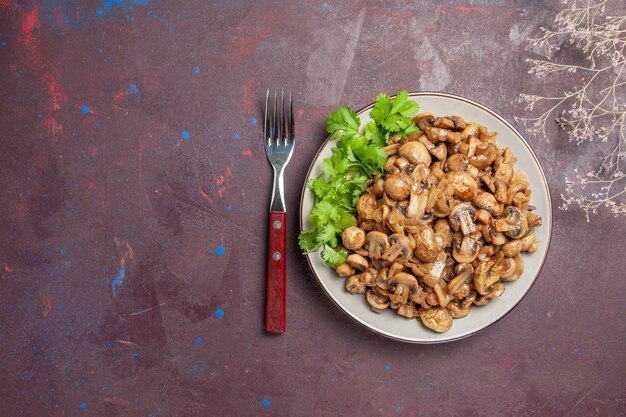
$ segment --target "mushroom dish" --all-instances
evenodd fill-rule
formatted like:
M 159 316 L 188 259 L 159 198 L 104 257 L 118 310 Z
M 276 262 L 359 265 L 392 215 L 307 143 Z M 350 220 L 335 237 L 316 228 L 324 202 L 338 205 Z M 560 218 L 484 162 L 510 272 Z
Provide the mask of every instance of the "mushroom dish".
M 479 124 L 466 121 L 459 116 L 439 117 L 429 113 L 418 113 L 412 121 L 420 130 L 402 136 L 392 135 L 383 149 L 389 156 L 384 165 L 384 175 L 377 175 L 366 181 L 366 188 L 357 201 L 357 224 L 342 230 L 342 244 L 348 254 L 344 262 L 336 267 L 337 274 L 344 279 L 346 290 L 353 294 L 362 294 L 373 311 L 395 310 L 398 315 L 411 319 L 415 318 L 435 332 L 445 332 L 451 328 L 454 319 L 466 317 L 474 306 L 483 306 L 504 293 L 506 283 L 520 278 L 524 269 L 523 252 L 534 253 L 538 247 L 534 231 L 543 222 L 530 204 L 530 181 L 524 172 L 514 170 L 516 159 L 508 148 L 499 148 L 496 144 L 496 133 Z

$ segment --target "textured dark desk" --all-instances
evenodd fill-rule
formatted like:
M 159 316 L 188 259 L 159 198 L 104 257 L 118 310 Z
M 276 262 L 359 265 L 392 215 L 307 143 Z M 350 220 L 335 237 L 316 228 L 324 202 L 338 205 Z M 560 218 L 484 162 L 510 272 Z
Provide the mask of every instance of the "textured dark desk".
M 374 416 L 486 416 L 614 416 L 625 412 L 624 309 L 624 221 L 602 212 L 586 223 L 582 212 L 555 210 L 553 245 L 541 276 L 524 301 L 504 319 L 475 337 L 441 346 L 417 346 L 386 340 L 355 325 L 325 297 L 296 248 L 298 198 L 307 167 L 324 137 L 323 116 L 341 103 L 359 107 L 372 100 L 379 91 L 438 90 L 462 95 L 487 104 L 509 119 L 524 113 L 517 94 L 541 89 L 542 83 L 528 74 L 524 38 L 552 22 L 558 3 L 528 2 L 512 7 L 498 3 L 391 3 L 386 6 L 363 2 L 343 6 L 320 2 L 291 1 L 263 4 L 240 1 L 30 1 L 0 0 L 0 147 L 1 169 L 0 416 Z M 291 255 L 288 260 L 288 333 L 277 338 L 263 334 L 266 221 L 271 175 L 259 135 L 264 88 L 284 86 L 297 91 L 298 145 L 287 174 Z M 554 131 L 550 144 L 529 138 L 546 169 L 556 207 L 565 185 L 561 175 L 591 164 L 592 150 L 566 145 L 564 133 Z

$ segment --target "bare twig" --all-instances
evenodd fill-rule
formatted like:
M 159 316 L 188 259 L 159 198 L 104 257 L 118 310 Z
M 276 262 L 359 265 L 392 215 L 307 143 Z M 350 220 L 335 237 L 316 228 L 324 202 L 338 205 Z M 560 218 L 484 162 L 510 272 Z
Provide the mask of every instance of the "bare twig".
M 561 209 L 566 210 L 571 207 L 578 207 L 584 210 L 588 221 L 590 213 L 596 213 L 599 208 L 606 207 L 616 216 L 626 214 L 626 174 L 623 169 L 626 158 L 626 16 L 611 16 L 606 11 L 619 2 L 606 0 L 561 0 L 565 8 L 556 15 L 553 29 L 542 28 L 542 36 L 529 42 L 544 51 L 547 59 L 527 59 L 531 66 L 529 73 L 541 77 L 551 77 L 566 73 L 582 75 L 580 86 L 553 97 L 521 93 L 519 101 L 524 103 L 531 116 L 515 119 L 525 125 L 530 133 L 547 140 L 546 128 L 549 120 L 554 119 L 560 127 L 567 130 L 569 141 L 579 145 L 585 142 L 615 140 L 616 144 L 612 152 L 600 159 L 598 168 L 583 175 L 576 170 L 574 178 L 565 178 L 566 186 Z M 564 62 L 556 62 L 554 55 L 566 41 L 584 55 L 589 65 L 575 65 Z

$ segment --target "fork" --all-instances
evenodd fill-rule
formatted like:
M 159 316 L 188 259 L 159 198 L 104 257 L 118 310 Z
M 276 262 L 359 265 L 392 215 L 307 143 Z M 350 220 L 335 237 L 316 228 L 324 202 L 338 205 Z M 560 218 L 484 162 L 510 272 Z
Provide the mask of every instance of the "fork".
M 283 172 L 293 153 L 294 141 L 294 122 L 292 96 L 291 91 L 289 95 L 288 112 L 285 112 L 285 98 L 283 89 L 280 96 L 280 112 L 278 108 L 278 95 L 276 90 L 274 91 L 273 114 L 270 108 L 270 90 L 268 89 L 266 95 L 266 100 L 264 122 L 264 138 L 266 154 L 274 172 L 274 178 L 269 217 L 269 237 L 268 270 L 266 293 L 266 304 L 265 331 L 272 333 L 284 333 L 286 329 L 286 208 L 284 198 L 284 185 Z

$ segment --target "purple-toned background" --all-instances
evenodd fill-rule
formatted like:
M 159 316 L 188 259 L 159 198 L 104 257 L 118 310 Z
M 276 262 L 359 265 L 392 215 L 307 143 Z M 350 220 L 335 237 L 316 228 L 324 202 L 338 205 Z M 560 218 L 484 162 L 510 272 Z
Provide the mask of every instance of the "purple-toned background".
M 503 2 L 335 2 L 287 1 L 280 2 L 115 0 L 111 1 L 0 1 L 0 263 L 0 416 L 596 416 L 625 415 L 624 222 L 602 211 L 587 223 L 582 212 L 555 210 L 553 239 L 548 260 L 534 287 L 516 309 L 492 327 L 469 339 L 438 346 L 409 345 L 382 338 L 354 324 L 326 298 L 297 249 L 297 213 L 301 187 L 310 161 L 324 139 L 323 116 L 342 103 L 361 108 L 381 91 L 436 90 L 466 96 L 489 106 L 510 120 L 526 112 L 516 100 L 520 92 L 563 91 L 578 80 L 577 75 L 547 83 L 528 74 L 526 37 L 539 34 L 539 26 L 551 25 L 560 3 L 537 1 Z M 298 142 L 285 179 L 289 210 L 288 332 L 280 337 L 263 334 L 267 217 L 271 175 L 260 137 L 261 104 L 266 87 L 287 87 L 296 94 Z M 563 176 L 592 166 L 603 149 L 567 144 L 565 133 L 552 129 L 550 143 L 528 138 L 546 169 L 556 207 L 565 187 Z M 582 58 L 565 50 L 572 63 Z

